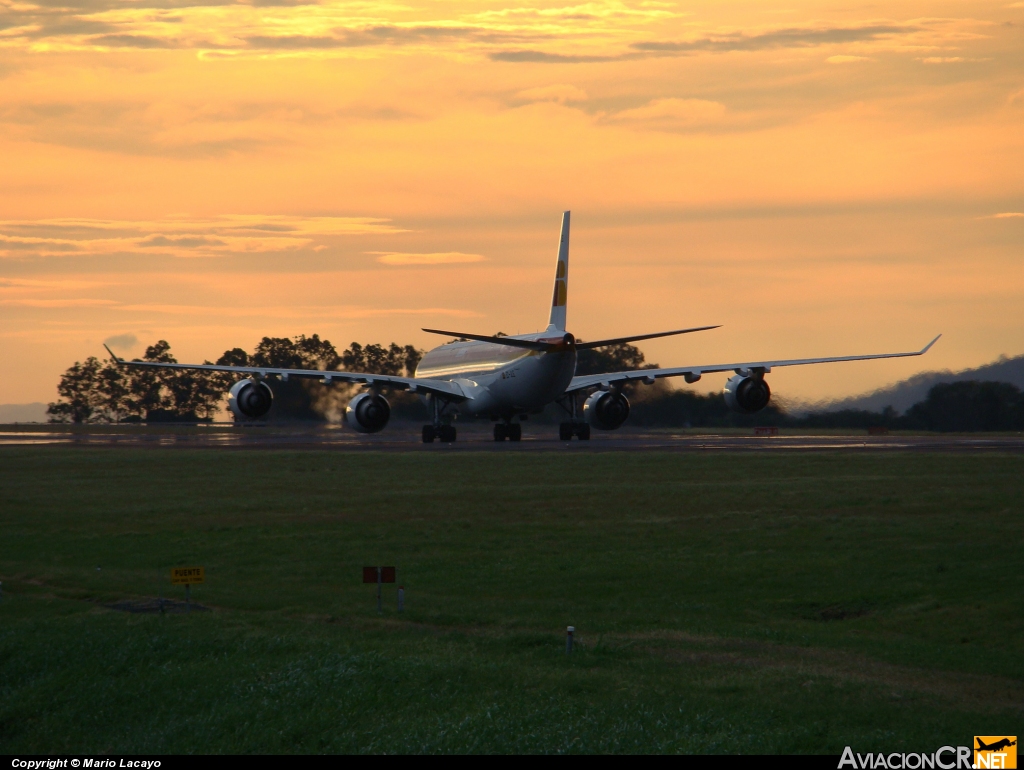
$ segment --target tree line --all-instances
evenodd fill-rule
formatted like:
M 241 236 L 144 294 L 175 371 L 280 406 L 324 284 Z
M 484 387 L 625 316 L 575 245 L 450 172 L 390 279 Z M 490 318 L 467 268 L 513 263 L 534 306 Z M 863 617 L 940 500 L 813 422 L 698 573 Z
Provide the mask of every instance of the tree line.
M 211 421 L 218 412 L 229 390 L 241 377 L 233 373 L 130 367 L 91 357 L 82 362 L 76 362 L 63 374 L 57 387 L 58 399 L 47 406 L 51 422 Z M 331 342 L 315 335 L 286 338 L 263 337 L 251 354 L 238 347 L 227 350 L 215 362 L 203 361 L 207 364 L 277 368 L 360 371 L 369 373 L 412 376 L 424 352 L 410 346 L 353 343 L 340 354 Z M 329 399 L 325 387 L 312 379 L 272 383 L 279 414 L 296 419 L 325 419 L 321 406 Z M 162 340 L 146 348 L 140 361 L 176 363 L 168 342 Z

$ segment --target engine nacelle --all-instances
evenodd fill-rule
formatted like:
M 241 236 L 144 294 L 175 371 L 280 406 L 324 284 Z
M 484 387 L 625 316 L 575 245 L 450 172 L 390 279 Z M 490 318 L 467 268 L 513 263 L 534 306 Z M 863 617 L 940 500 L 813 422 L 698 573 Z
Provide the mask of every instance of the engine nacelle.
M 345 421 L 354 430 L 361 433 L 372 433 L 379 432 L 387 425 L 390 415 L 390 406 L 384 397 L 368 392 L 364 392 L 354 397 L 347 406 L 345 412 Z
M 245 379 L 236 383 L 229 392 L 229 398 L 228 405 L 231 412 L 237 417 L 243 419 L 255 419 L 265 416 L 270 409 L 273 401 L 273 393 L 265 382 L 249 379 Z
M 628 417 L 630 410 L 629 402 L 623 394 L 607 391 L 596 391 L 586 401 L 583 408 L 584 418 L 592 427 L 602 430 L 614 430 L 621 426 Z
M 730 410 L 744 414 L 752 414 L 765 408 L 769 403 L 771 396 L 771 391 L 766 381 L 762 378 L 739 375 L 735 375 L 726 382 L 723 392 L 725 401 Z

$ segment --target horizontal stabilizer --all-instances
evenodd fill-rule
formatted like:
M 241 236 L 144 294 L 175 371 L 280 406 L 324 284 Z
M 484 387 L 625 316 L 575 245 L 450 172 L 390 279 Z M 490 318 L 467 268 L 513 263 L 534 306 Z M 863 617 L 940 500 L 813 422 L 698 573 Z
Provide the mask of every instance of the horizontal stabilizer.
M 698 327 L 640 335 L 619 338 L 576 343 L 577 350 L 590 349 L 661 337 L 677 335 L 719 328 L 721 325 Z
M 427 329 L 423 328 L 424 332 L 478 341 L 545 352 L 558 350 L 562 342 L 549 342 L 526 340 L 508 337 L 473 334 L 461 332 Z

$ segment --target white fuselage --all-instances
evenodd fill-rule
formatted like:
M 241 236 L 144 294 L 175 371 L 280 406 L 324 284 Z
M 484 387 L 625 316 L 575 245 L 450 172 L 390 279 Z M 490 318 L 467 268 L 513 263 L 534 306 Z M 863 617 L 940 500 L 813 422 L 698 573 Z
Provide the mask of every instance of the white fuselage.
M 472 415 L 485 415 L 508 418 L 517 413 L 539 410 L 562 395 L 575 374 L 576 354 L 572 346 L 557 352 L 542 352 L 478 341 L 448 343 L 429 351 L 422 359 L 415 373 L 416 377 L 451 381 L 459 385 L 468 399 L 457 406 L 458 411 Z M 551 335 L 543 333 L 518 336 L 514 339 L 537 340 Z

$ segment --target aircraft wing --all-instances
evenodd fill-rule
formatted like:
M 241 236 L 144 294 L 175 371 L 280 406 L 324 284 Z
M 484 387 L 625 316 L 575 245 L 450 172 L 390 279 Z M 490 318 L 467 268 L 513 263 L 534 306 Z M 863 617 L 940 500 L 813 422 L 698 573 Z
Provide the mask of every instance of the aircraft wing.
M 432 393 L 456 401 L 465 400 L 466 396 L 456 383 L 443 380 L 420 378 L 413 378 L 376 374 L 326 370 L 286 369 L 255 366 L 234 366 L 210 364 L 188 364 L 136 361 L 128 361 L 118 357 L 107 347 L 108 352 L 116 363 L 126 366 L 194 370 L 234 373 L 259 377 L 276 376 L 286 381 L 291 377 L 316 378 L 328 384 L 333 381 L 345 383 L 362 383 L 370 386 L 383 385 L 412 392 Z
M 605 374 L 586 375 L 574 377 L 565 392 L 569 393 L 593 387 L 608 387 L 615 383 L 622 383 L 630 381 L 647 381 L 650 385 L 657 379 L 667 377 L 684 376 L 688 382 L 695 382 L 704 374 L 729 371 L 734 371 L 738 374 L 750 373 L 763 374 L 776 367 L 889 358 L 920 356 L 927 352 L 941 336 L 940 334 L 919 351 L 834 357 L 751 362 L 625 371 Z

